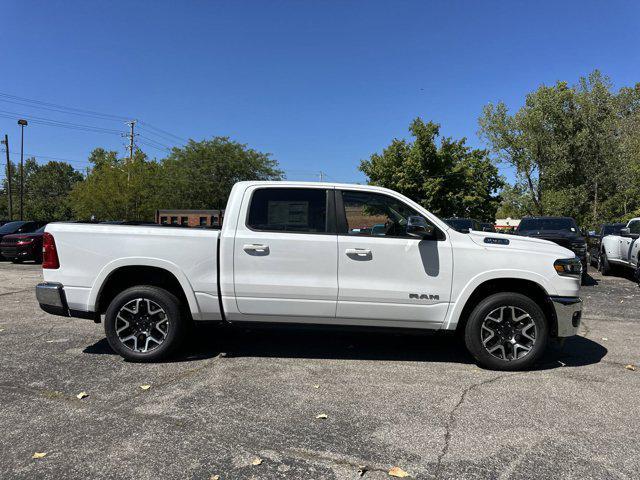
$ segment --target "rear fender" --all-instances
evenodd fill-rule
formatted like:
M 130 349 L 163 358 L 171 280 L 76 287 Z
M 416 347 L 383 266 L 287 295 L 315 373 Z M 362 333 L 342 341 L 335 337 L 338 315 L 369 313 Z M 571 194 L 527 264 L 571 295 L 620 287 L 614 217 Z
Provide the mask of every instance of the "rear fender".
M 97 311 L 97 303 L 102 287 L 111 274 L 122 267 L 143 266 L 155 267 L 163 269 L 173 274 L 180 284 L 188 302 L 189 309 L 194 320 L 200 320 L 200 312 L 196 298 L 192 287 L 187 277 L 181 269 L 175 264 L 168 261 L 155 258 L 141 257 L 127 257 L 117 259 L 105 265 L 96 278 L 91 288 L 88 303 L 88 309 L 91 311 Z

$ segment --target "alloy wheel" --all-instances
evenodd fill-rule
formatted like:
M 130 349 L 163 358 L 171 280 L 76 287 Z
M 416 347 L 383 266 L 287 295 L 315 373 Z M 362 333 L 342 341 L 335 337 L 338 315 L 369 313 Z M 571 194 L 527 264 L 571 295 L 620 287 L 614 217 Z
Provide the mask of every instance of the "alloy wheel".
M 134 352 L 145 353 L 153 350 L 159 347 L 163 343 L 167 336 L 169 329 L 169 318 L 163 308 L 155 302 L 146 298 L 138 298 L 128 302 L 122 306 L 116 317 L 115 324 L 115 328 L 118 339 L 123 345 Z
M 481 328 L 481 338 L 483 346 L 489 354 L 503 361 L 511 361 L 520 359 L 527 355 L 534 347 L 537 336 L 537 327 L 531 315 L 521 308 L 513 306 L 502 306 L 493 310 L 484 318 Z

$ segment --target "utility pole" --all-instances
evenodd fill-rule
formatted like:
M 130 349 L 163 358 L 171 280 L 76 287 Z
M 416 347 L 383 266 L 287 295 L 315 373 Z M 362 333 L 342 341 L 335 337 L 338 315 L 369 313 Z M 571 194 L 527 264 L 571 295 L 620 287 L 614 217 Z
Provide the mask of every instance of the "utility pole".
M 23 119 L 19 119 L 17 124 L 21 126 L 21 152 L 20 175 L 20 220 L 23 221 L 24 193 L 24 158 L 23 160 L 24 152 L 24 127 L 28 125 L 27 121 Z
M 129 153 L 129 158 L 126 163 L 127 177 L 127 191 L 125 208 L 125 212 L 126 220 L 129 220 L 129 202 L 130 180 L 130 167 L 133 160 L 134 145 L 134 141 L 135 135 L 134 131 L 136 120 L 132 120 L 126 123 L 130 126 L 130 133 L 125 136 L 129 136 L 129 147 L 128 145 Z
M 320 171 L 319 174 L 319 181 L 322 182 L 324 181 L 324 174 L 325 176 L 324 172 Z
M 131 162 L 133 158 L 134 141 L 135 133 L 134 135 L 134 130 L 135 124 L 138 122 L 135 120 L 131 120 L 131 121 L 126 123 L 130 126 L 130 132 L 127 136 L 129 137 L 130 144 L 129 142 L 129 161 Z
M 7 173 L 8 191 L 8 220 L 12 221 L 13 217 L 12 196 L 12 183 L 11 166 L 9 150 L 8 136 L 9 135 L 5 134 L 5 138 L 1 143 L 5 145 L 7 166 L 6 169 Z

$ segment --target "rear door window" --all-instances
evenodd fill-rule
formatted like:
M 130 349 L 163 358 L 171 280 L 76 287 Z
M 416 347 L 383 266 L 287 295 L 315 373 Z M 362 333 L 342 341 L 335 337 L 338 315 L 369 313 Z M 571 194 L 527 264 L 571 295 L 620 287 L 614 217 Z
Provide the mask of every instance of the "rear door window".
M 252 196 L 247 219 L 247 225 L 251 230 L 281 232 L 320 233 L 330 233 L 328 209 L 328 198 L 327 191 L 323 189 L 289 188 L 263 188 L 255 191 Z

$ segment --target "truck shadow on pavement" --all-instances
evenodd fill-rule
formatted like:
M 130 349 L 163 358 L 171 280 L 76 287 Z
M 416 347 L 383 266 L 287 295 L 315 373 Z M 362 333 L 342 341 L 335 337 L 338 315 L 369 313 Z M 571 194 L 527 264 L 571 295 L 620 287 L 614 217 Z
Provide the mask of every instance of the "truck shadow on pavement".
M 435 334 L 391 332 L 347 331 L 307 328 L 300 329 L 288 327 L 250 328 L 223 326 L 199 326 L 190 336 L 182 352 L 167 361 L 172 362 L 198 361 L 219 356 L 240 358 L 246 357 L 358 360 L 418 362 L 442 362 L 466 364 L 474 364 L 473 358 L 468 354 L 461 341 L 455 335 L 439 333 Z M 532 370 L 544 370 L 562 367 L 578 367 L 599 363 L 607 353 L 607 349 L 596 342 L 580 336 L 568 338 L 563 347 L 550 344 L 542 360 Z M 84 349 L 84 354 L 114 354 L 106 340 L 102 340 Z

